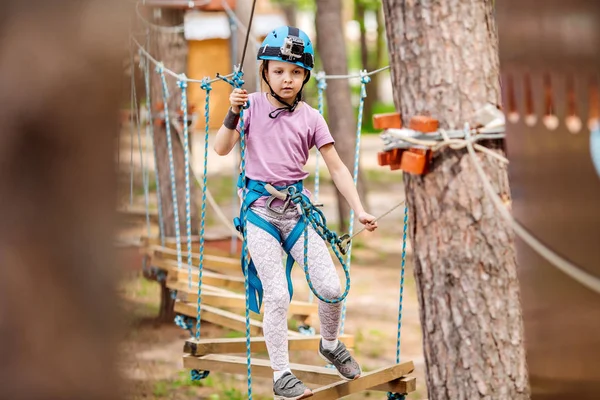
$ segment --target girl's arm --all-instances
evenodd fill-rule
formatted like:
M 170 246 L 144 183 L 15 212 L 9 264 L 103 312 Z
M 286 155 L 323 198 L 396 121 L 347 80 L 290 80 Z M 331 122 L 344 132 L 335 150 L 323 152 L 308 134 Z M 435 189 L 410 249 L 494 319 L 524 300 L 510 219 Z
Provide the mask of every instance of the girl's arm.
M 219 129 L 217 133 L 214 145 L 214 149 L 217 154 L 221 156 L 225 156 L 232 150 L 239 138 L 239 134 L 236 129 L 239 118 L 240 108 L 242 106 L 248 101 L 248 95 L 246 90 L 242 89 L 234 89 L 230 96 L 231 107 L 226 117 L 223 125 Z
M 322 146 L 319 150 L 326 164 L 332 178 L 337 188 L 342 194 L 356 214 L 360 222 L 365 225 L 366 230 L 372 231 L 377 228 L 377 222 L 373 222 L 375 217 L 365 212 L 357 191 L 354 185 L 353 178 L 345 165 L 340 158 L 333 144 L 332 143 Z

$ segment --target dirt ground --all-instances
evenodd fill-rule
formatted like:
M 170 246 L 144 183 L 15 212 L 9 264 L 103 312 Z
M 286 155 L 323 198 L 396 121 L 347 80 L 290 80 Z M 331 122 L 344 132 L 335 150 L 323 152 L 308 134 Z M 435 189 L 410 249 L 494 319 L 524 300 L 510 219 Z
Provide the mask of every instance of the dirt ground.
M 122 359 L 120 367 L 125 378 L 128 398 L 132 400 L 147 399 L 223 399 L 234 400 L 246 398 L 246 377 L 214 373 L 199 383 L 190 381 L 189 371 L 182 368 L 183 344 L 190 334 L 173 324 L 156 324 L 160 297 L 158 285 L 143 278 L 141 260 L 135 247 L 124 247 L 119 250 L 124 269 L 120 290 L 127 323 L 122 343 Z M 352 287 L 348 297 L 345 332 L 355 336 L 355 355 L 366 372 L 395 363 L 402 238 L 402 206 L 378 223 L 380 227 L 376 233 L 362 233 L 354 243 L 351 269 Z M 413 360 L 415 365 L 414 375 L 417 379 L 417 391 L 409 395 L 407 399 L 425 399 L 426 395 L 421 336 L 415 284 L 412 272 L 410 246 L 408 246 L 403 305 L 401 340 L 401 360 Z M 369 183 L 369 211 L 377 216 L 382 214 L 403 199 L 403 189 L 400 174 L 386 171 L 371 163 L 378 146 L 378 138 L 366 139 L 364 158 L 370 158 L 366 171 Z M 121 242 L 134 241 L 146 233 L 145 220 L 141 218 L 136 222 L 129 221 L 119 232 Z M 329 221 L 335 224 L 333 185 L 325 177 L 322 182 L 320 201 L 326 204 L 324 211 Z M 231 181 L 232 168 L 225 164 L 221 170 L 213 170 L 209 176 L 209 189 L 214 189 L 224 181 Z M 309 298 L 309 290 L 302 272 L 296 267 L 294 274 L 295 299 L 305 300 Z M 271 382 L 267 379 L 253 378 L 253 393 L 255 398 L 271 398 Z M 202 322 L 202 337 L 240 337 L 239 333 L 229 331 Z M 290 355 L 291 361 L 322 366 L 323 362 L 315 352 L 297 352 Z M 228 218 L 233 213 L 231 193 L 233 188 L 220 195 L 214 193 Z M 144 199 L 140 187 L 141 177 L 134 174 L 134 192 L 132 209 L 143 207 Z M 387 394 L 380 392 L 364 392 L 346 398 L 351 399 L 385 398 Z M 130 181 L 126 175 L 122 195 L 125 204 L 130 202 Z M 131 156 L 121 153 L 122 168 L 126 168 Z M 217 220 L 210 229 L 223 230 Z M 125 142 L 121 147 L 128 149 L 129 144 Z

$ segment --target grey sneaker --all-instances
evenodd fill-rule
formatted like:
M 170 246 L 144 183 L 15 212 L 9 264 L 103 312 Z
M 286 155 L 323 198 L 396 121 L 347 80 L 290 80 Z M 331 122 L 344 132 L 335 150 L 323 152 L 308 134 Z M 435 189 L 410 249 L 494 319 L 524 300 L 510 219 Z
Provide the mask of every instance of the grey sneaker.
M 313 395 L 312 391 L 308 388 L 297 378 L 292 374 L 287 372 L 275 382 L 273 388 L 275 400 L 295 400 L 304 399 L 312 396 Z
M 322 345 L 322 339 L 319 345 L 319 355 L 326 361 L 332 364 L 336 369 L 339 376 L 346 380 L 354 380 L 361 376 L 361 369 L 358 363 L 351 355 L 343 343 L 339 340 L 337 347 L 332 351 L 325 349 Z

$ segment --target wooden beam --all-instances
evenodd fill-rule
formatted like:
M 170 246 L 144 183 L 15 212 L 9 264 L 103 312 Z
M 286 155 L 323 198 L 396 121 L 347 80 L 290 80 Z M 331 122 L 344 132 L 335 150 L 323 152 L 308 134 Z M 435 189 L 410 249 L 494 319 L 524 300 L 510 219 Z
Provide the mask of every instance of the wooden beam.
M 246 338 L 211 338 L 198 340 L 192 339 L 188 339 L 185 343 L 183 352 L 196 356 L 202 356 L 210 354 L 229 354 L 244 353 L 246 350 Z M 317 336 L 293 336 L 288 339 L 289 346 L 288 347 L 290 351 L 317 351 L 321 337 Z M 252 353 L 262 352 L 267 350 L 264 337 L 255 337 L 251 339 L 251 349 Z M 354 337 L 351 335 L 341 335 L 339 338 L 348 348 L 354 348 Z
M 201 305 L 201 320 L 230 329 L 241 332 L 245 332 L 245 317 L 226 311 L 206 305 Z M 195 304 L 191 304 L 180 301 L 175 301 L 174 311 L 179 314 L 185 315 L 193 318 L 197 318 L 197 307 Z M 263 327 L 262 322 L 251 319 L 250 322 L 250 332 L 252 336 L 258 336 L 262 335 Z
M 401 393 L 410 393 L 416 390 L 416 377 L 403 377 L 398 379 L 388 382 L 384 384 L 373 387 L 368 390 Z
M 228 251 L 217 248 L 210 245 L 210 242 L 214 240 L 230 240 L 230 236 L 225 237 L 221 235 L 217 236 L 206 234 L 205 235 L 205 243 L 204 254 L 208 255 L 232 258 L 238 258 L 238 255 L 233 255 Z M 149 238 L 146 236 L 141 236 L 140 241 L 141 245 L 146 247 L 161 246 L 161 239 L 158 237 L 153 237 Z M 177 246 L 176 237 L 165 237 L 165 247 L 176 250 Z M 199 236 L 192 236 L 192 251 L 199 252 Z M 187 252 L 187 237 L 181 236 L 181 247 L 182 251 Z
M 201 305 L 201 320 L 208 322 L 240 332 L 246 332 L 245 321 L 245 317 L 234 313 L 206 305 Z M 197 305 L 179 301 L 175 301 L 174 311 L 179 314 L 185 315 L 193 318 L 197 318 Z M 250 322 L 250 329 L 251 336 L 262 336 L 263 325 L 262 322 L 251 319 Z M 288 331 L 288 335 L 293 336 L 301 336 L 301 333 L 293 331 Z
M 196 357 L 189 355 L 184 355 L 183 360 L 184 368 L 204 370 L 234 374 L 243 375 L 247 375 L 247 361 L 245 357 L 241 357 L 226 355 L 216 355 L 212 354 L 201 357 Z M 290 367 L 293 373 L 301 380 L 305 383 L 310 383 L 318 385 L 327 385 L 341 380 L 334 369 L 291 363 Z M 272 378 L 273 372 L 269 361 L 260 359 L 252 358 L 251 374 L 255 377 Z
M 352 381 L 342 381 L 314 390 L 312 399 L 317 400 L 334 400 L 381 385 L 388 382 L 401 378 L 410 373 L 414 370 L 414 365 L 412 361 L 401 363 L 364 374 L 359 378 Z
M 246 302 L 245 295 L 223 291 L 218 293 L 214 292 L 202 292 L 202 303 L 208 305 L 215 307 L 224 308 L 240 309 L 244 310 L 246 306 Z M 300 316 L 309 316 L 318 312 L 318 307 L 317 303 L 311 303 L 295 300 L 291 300 L 289 307 L 289 314 Z M 194 304 L 198 301 L 197 288 L 195 287 L 189 288 L 188 283 L 176 282 L 169 282 L 167 286 L 171 289 L 176 290 L 183 295 L 181 299 Z
M 227 257 L 223 257 L 207 255 L 205 254 L 203 258 L 204 269 L 208 269 L 217 272 L 221 272 L 240 273 L 241 269 L 240 260 Z M 158 246 L 151 246 L 148 250 L 153 259 L 160 259 L 177 260 L 177 251 L 172 249 Z M 187 263 L 187 252 L 182 252 L 182 261 L 181 266 L 186 269 L 188 268 Z M 196 265 L 199 264 L 200 257 L 198 253 L 192 253 L 192 263 Z
M 245 289 L 244 284 L 244 279 L 242 276 L 240 268 L 240 276 L 231 276 L 209 271 L 203 271 L 203 275 L 202 279 L 203 285 L 209 285 L 233 291 L 244 292 Z M 187 268 L 185 271 L 181 270 L 173 272 L 173 276 L 178 280 L 183 282 L 187 282 L 188 276 Z M 198 268 L 194 267 L 192 270 L 192 282 L 198 284 Z M 161 264 L 164 262 L 174 263 L 170 260 L 160 260 Z M 160 265 L 154 265 L 159 268 L 160 268 Z M 175 269 L 177 266 L 176 261 L 175 264 Z

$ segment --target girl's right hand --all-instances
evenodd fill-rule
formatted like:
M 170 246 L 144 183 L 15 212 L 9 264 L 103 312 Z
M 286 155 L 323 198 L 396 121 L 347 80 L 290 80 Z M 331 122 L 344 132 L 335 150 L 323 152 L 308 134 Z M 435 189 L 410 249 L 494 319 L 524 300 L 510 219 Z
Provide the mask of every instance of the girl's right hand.
M 233 113 L 240 114 L 240 109 L 248 100 L 248 96 L 247 90 L 243 89 L 235 88 L 231 94 L 229 99 L 231 104 L 231 109 Z

